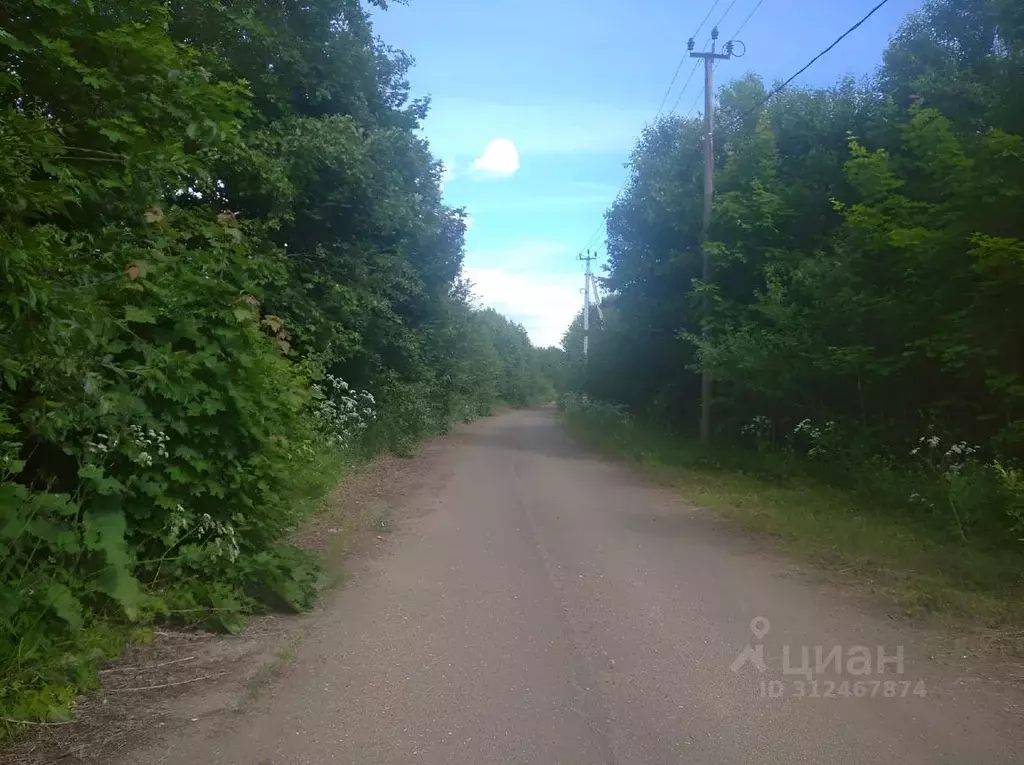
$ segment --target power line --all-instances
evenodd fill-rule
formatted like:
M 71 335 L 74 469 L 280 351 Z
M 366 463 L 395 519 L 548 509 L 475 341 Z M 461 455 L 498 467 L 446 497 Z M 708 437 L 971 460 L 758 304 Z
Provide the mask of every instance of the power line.
M 689 57 L 685 52 L 677 66 L 667 89 L 662 99 L 655 116 L 655 121 L 661 113 L 681 70 L 684 63 Z M 721 0 L 714 0 L 707 13 L 692 36 L 696 36 L 702 29 Z M 683 90 L 687 87 L 684 83 Z
M 686 89 L 700 65 L 700 61 L 698 59 L 695 63 L 683 87 L 680 91 L 674 103 L 671 111 L 675 113 L 681 99 L 684 94 Z
M 686 116 L 693 112 L 694 109 L 697 105 L 702 95 L 702 94 L 699 90 L 690 106 L 687 110 L 682 116 Z M 695 68 L 699 67 L 699 60 Z M 677 99 L 676 106 L 679 102 Z M 675 111 L 675 106 L 672 110 Z M 680 92 L 680 97 L 682 94 Z
M 727 7 L 717 22 L 716 21 L 715 27 L 719 27 L 728 15 L 731 10 L 735 5 L 738 0 L 731 0 L 730 4 Z
M 807 70 L 820 59 L 832 50 L 849 35 L 861 26 L 886 4 L 890 0 L 882 0 L 862 18 L 841 35 L 831 44 L 814 57 L 803 67 L 783 83 L 775 88 L 766 96 L 761 105 L 769 100 L 786 87 Z
M 765 105 L 824 56 L 830 52 L 842 41 L 861 26 L 890 0 L 882 0 L 867 13 L 867 14 L 849 28 L 828 46 L 815 56 L 804 66 L 782 83 L 771 90 L 757 103 L 745 112 L 727 123 L 722 125 L 720 129 L 727 130 L 742 122 Z M 701 146 L 697 145 L 684 175 L 689 175 L 694 159 L 699 155 Z
M 859 28 L 884 6 L 890 0 L 882 0 L 842 34 L 795 73 L 782 83 L 771 90 L 757 103 L 750 109 L 721 127 L 720 129 L 728 129 L 741 122 L 765 105 L 819 60 L 830 52 L 836 47 L 847 37 Z M 741 30 L 764 1 L 760 0 L 741 25 Z M 698 155 L 701 147 L 697 146 L 693 156 L 684 175 L 689 175 L 694 157 Z M 584 249 L 590 245 L 600 230 L 601 224 L 599 223 Z M 697 105 L 695 101 L 691 106 L 690 111 Z M 726 9 L 726 15 L 735 2 Z M 626 186 L 624 182 L 618 193 Z M 681 99 L 677 98 L 676 104 Z
M 716 0 L 709 9 L 706 15 L 703 19 L 698 27 L 695 31 L 692 36 L 696 37 L 707 22 L 714 10 L 717 6 L 721 0 Z
M 756 104 L 746 112 L 723 127 L 731 127 L 741 122 L 766 104 L 812 66 L 819 60 L 834 49 L 842 41 L 861 26 L 890 0 L 883 0 L 871 9 L 867 14 L 854 24 L 829 45 L 815 56 L 804 66 L 782 83 L 771 90 Z
M 674 103 L 671 112 L 675 112 L 682 97 L 689 83 L 692 79 L 700 65 L 699 59 L 695 65 L 679 93 Z M 732 0 L 719 19 L 714 28 L 717 29 L 728 15 L 738 0 Z M 718 3 L 717 0 L 708 13 L 701 25 L 702 28 L 704 24 Z M 704 45 L 705 49 L 712 40 L 710 35 Z M 753 14 L 751 13 L 740 27 L 741 29 Z M 694 38 L 700 32 L 700 26 L 697 31 L 693 36 Z M 760 0 L 758 5 L 764 1 Z M 697 97 L 699 100 L 700 94 Z
M 660 115 L 669 95 L 677 79 L 683 64 L 686 60 L 686 57 L 680 59 L 672 78 L 662 98 L 655 116 L 655 121 Z
M 602 221 L 598 223 L 583 249 L 586 250 L 592 245 L 600 230 L 601 226 L 603 222 L 603 214 L 602 216 Z M 619 189 L 616 195 L 615 200 L 613 200 L 613 204 L 618 198 L 618 196 L 621 192 L 624 186 Z
M 683 69 L 683 65 L 689 57 L 685 52 L 679 60 L 679 64 L 676 68 L 676 72 L 672 76 L 672 81 L 662 97 L 662 102 L 658 103 L 657 112 L 654 116 L 655 120 L 662 115 L 662 110 L 665 109 L 665 102 L 669 99 L 669 95 L 672 91 L 672 86 L 676 84 L 676 81 L 679 77 L 679 72 Z M 693 35 L 695 37 L 700 34 L 700 30 L 707 24 L 709 19 L 722 0 L 715 0 L 702 20 Z M 683 85 L 683 91 L 687 87 Z
M 753 8 L 748 14 L 738 28 L 732 35 L 733 38 L 737 37 L 764 2 L 764 0 L 758 0 L 758 1 Z
M 685 93 L 686 87 L 692 79 L 700 65 L 700 60 L 697 60 L 684 86 L 680 91 L 674 103 L 671 111 L 675 113 L 682 98 Z M 709 35 L 704 45 L 704 49 L 711 43 L 712 37 Z M 697 97 L 698 101 L 701 95 L 698 91 Z M 729 9 L 727 7 L 726 12 L 727 13 Z M 715 28 L 717 30 L 717 24 Z M 690 111 L 692 111 L 692 105 Z
M 689 58 L 688 53 L 684 53 L 678 64 L 667 88 L 662 98 L 654 118 L 656 120 L 660 116 L 685 61 Z M 704 27 L 721 0 L 714 0 L 692 37 L 696 37 Z M 683 86 L 674 104 L 678 105 L 679 100 L 695 74 L 699 61 L 691 72 Z M 591 246 L 600 231 L 601 223 L 599 223 L 583 248 L 585 250 Z M 722 17 L 724 18 L 737 0 L 732 0 Z M 625 186 L 625 181 L 616 193 L 616 200 Z
M 676 107 L 689 84 L 692 80 L 694 75 L 699 67 L 699 60 L 695 65 L 680 91 L 677 97 L 672 110 L 674 112 Z M 700 24 L 691 37 L 692 38 L 697 36 L 705 25 L 713 12 L 721 0 L 715 0 Z M 732 0 L 729 7 L 726 10 L 722 18 L 724 18 L 737 0 Z M 683 62 L 689 57 L 685 54 L 677 68 L 676 75 Z M 660 107 L 659 112 L 660 115 Z

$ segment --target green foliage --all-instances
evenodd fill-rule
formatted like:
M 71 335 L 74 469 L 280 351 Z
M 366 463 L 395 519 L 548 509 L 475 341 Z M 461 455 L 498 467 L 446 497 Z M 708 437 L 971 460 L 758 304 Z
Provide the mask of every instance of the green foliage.
M 1019 647 L 1016 637 L 1024 620 L 1019 550 L 995 547 L 973 537 L 965 541 L 947 523 L 948 507 L 930 506 L 924 494 L 941 501 L 944 493 L 928 472 L 913 473 L 878 459 L 845 468 L 846 485 L 836 488 L 830 464 L 776 449 L 763 452 L 738 449 L 727 443 L 705 446 L 690 437 L 665 431 L 662 423 L 644 423 L 618 407 L 577 394 L 563 397 L 560 402 L 570 431 L 580 438 L 636 462 L 639 467 L 676 486 L 690 500 L 770 537 L 821 568 L 830 569 L 846 588 L 870 590 L 912 617 L 947 620 L 955 629 L 967 626 L 1004 630 L 1010 651 Z
M 808 459 L 842 485 L 866 483 L 861 466 L 885 463 L 881 475 L 901 473 L 916 477 L 895 502 L 911 517 L 937 523 L 959 539 L 979 536 L 994 545 L 1017 544 L 1010 476 L 1000 479 L 993 462 L 1013 471 L 1024 458 L 1024 313 L 1024 228 L 1018 211 L 1024 199 L 1024 40 L 1017 6 L 1000 1 L 935 0 L 907 19 L 873 82 L 783 92 L 763 109 L 753 109 L 766 92 L 759 79 L 751 75 L 722 89 L 719 95 L 715 209 L 707 244 L 701 245 L 700 125 L 696 120 L 668 117 L 647 128 L 633 153 L 630 185 L 608 213 L 609 268 L 604 322 L 592 333 L 589 365 L 575 364 L 578 386 L 594 397 L 624 404 L 637 414 L 689 432 L 698 422 L 699 372 L 710 369 L 715 380 L 715 438 Z M 910 453 L 921 438 L 937 432 L 947 444 L 979 444 L 978 454 L 957 471 L 931 469 Z M 700 280 L 702 247 L 709 247 L 716 265 L 713 285 Z M 578 354 L 578 328 L 566 337 L 566 353 Z
M 97 664 L 118 651 L 133 625 L 163 619 L 234 632 L 244 613 L 261 608 L 308 609 L 322 578 L 316 559 L 285 544 L 291 530 L 323 495 L 341 465 L 382 449 L 407 453 L 419 439 L 506 402 L 529 403 L 545 385 L 537 355 L 521 328 L 474 306 L 460 277 L 465 217 L 440 201 L 440 167 L 417 132 L 426 104 L 408 100 L 408 57 L 375 41 L 367 12 L 355 0 L 313 0 L 300 8 L 291 3 L 130 0 L 12 0 L 0 28 L 0 572 L 0 674 L 0 716 L 15 719 L 64 718 L 78 690 L 95 684 Z
M 1006 499 L 1005 507 L 1011 523 L 1012 532 L 1017 536 L 1018 541 L 1024 542 L 1024 470 L 1017 468 L 1007 467 L 996 461 L 993 465 L 1001 488 L 1005 495 Z
M 545 395 L 550 395 L 553 384 L 552 376 L 558 375 L 557 356 L 551 361 L 551 349 L 540 351 L 532 346 L 523 327 L 507 319 L 491 309 L 487 309 L 476 314 L 477 344 L 486 351 L 482 354 L 486 362 L 481 367 L 482 389 L 494 391 L 491 398 L 513 406 L 523 406 L 534 402 Z M 542 368 L 541 358 L 549 358 L 547 370 Z

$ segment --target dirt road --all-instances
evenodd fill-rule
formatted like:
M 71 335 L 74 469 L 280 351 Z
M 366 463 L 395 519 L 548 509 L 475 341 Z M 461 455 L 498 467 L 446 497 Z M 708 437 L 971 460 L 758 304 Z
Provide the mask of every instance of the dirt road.
M 993 682 L 971 679 L 922 655 L 920 637 L 879 615 L 873 615 L 741 532 L 572 442 L 552 409 L 513 412 L 467 426 L 444 439 L 435 472 L 407 497 L 387 553 L 359 564 L 352 583 L 332 597 L 295 650 L 289 668 L 247 713 L 129 758 L 133 763 L 278 765 L 317 764 L 536 765 L 802 763 L 1024 763 L 1017 695 Z M 801 666 L 804 646 L 813 671 L 816 651 L 842 659 L 811 678 L 784 672 L 783 647 L 788 647 L 790 668 Z M 902 675 L 893 661 L 877 674 L 877 651 L 893 658 L 903 650 Z

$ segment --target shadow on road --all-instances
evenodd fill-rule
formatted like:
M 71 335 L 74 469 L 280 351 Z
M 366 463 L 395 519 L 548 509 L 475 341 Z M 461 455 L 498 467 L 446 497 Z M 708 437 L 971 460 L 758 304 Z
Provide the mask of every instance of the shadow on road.
M 484 449 L 511 450 L 529 452 L 558 459 L 593 459 L 593 455 L 578 444 L 566 433 L 556 413 L 551 410 L 539 410 L 516 411 L 493 420 L 480 421 L 480 427 L 471 427 L 453 435 L 453 439 L 457 444 Z

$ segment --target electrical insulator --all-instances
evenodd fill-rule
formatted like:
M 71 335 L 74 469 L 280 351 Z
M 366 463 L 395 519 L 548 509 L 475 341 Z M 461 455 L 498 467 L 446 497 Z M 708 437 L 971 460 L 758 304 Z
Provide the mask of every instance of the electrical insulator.
M 711 35 L 713 40 L 717 40 L 719 36 L 719 31 L 717 27 L 717 26 L 713 28 Z
M 692 52 L 693 51 L 695 46 L 695 42 L 693 38 L 692 37 L 688 39 L 687 46 L 688 51 Z

